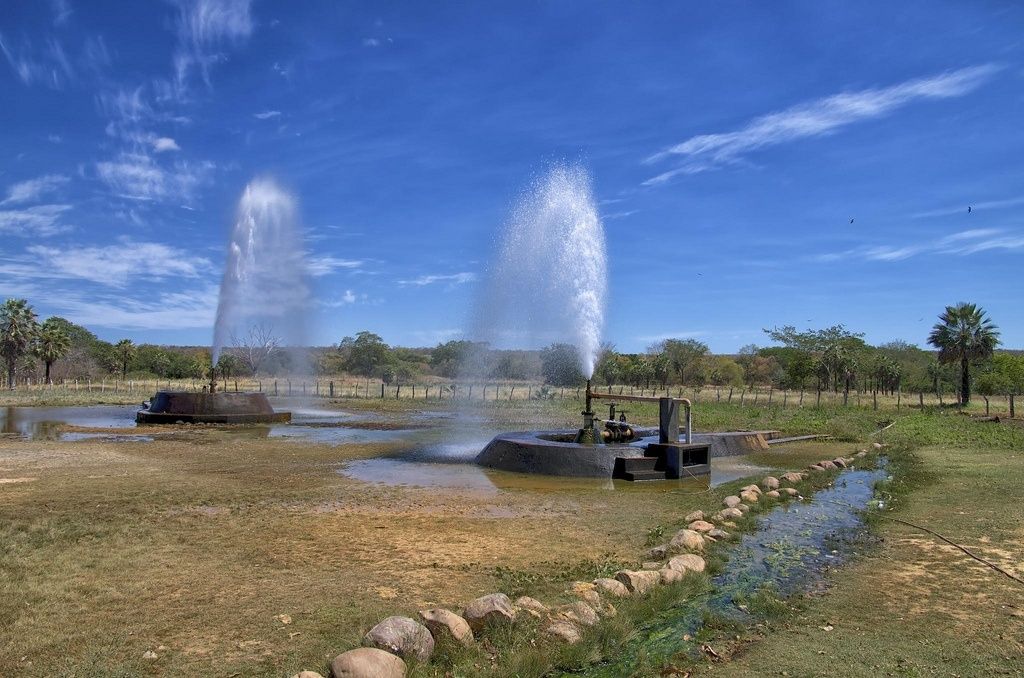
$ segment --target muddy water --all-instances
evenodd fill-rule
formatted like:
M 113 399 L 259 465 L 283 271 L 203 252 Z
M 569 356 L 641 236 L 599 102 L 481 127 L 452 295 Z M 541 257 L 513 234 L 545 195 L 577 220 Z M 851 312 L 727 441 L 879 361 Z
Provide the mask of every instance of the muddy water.
M 840 564 L 854 554 L 858 544 L 867 535 L 861 514 L 872 498 L 874 484 L 886 475 L 884 469 L 870 470 L 851 470 L 843 472 L 832 487 L 817 492 L 810 500 L 782 505 L 760 518 L 757 531 L 744 537 L 731 551 L 724 572 L 714 578 L 712 591 L 706 595 L 688 600 L 666 610 L 638 630 L 637 638 L 612 662 L 595 667 L 583 675 L 592 676 L 612 676 L 631 675 L 638 666 L 638 657 L 647 657 L 647 664 L 656 666 L 681 653 L 696 654 L 699 644 L 696 640 L 683 641 L 684 636 L 696 637 L 708 610 L 744 624 L 755 621 L 740 602 L 767 587 L 782 596 L 819 588 L 827 570 Z

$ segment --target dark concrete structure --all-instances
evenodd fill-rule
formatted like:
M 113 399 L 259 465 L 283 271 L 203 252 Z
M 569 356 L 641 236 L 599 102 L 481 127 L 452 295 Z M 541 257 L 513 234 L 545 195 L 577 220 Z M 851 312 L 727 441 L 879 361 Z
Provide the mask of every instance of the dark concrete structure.
M 477 463 L 486 467 L 515 472 L 571 477 L 611 478 L 618 457 L 644 457 L 644 447 L 631 444 L 589 444 L 573 442 L 579 432 L 575 430 L 554 430 L 507 433 L 496 436 L 475 459 Z
M 136 418 L 137 423 L 157 424 L 198 423 L 237 424 L 260 423 L 283 423 L 291 420 L 291 412 L 275 412 L 264 394 L 248 392 L 194 392 L 160 391 L 154 395 L 147 407 L 138 411 Z

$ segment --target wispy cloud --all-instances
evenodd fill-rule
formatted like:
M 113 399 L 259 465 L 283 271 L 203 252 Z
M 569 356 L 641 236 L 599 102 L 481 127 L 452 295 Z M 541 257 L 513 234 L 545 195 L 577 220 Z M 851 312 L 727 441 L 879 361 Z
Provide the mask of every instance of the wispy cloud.
M 157 137 L 152 140 L 153 149 L 157 152 L 180 151 L 180 147 L 173 138 L 165 137 Z
M 96 170 L 99 178 L 111 188 L 117 196 L 138 200 L 189 202 L 197 188 L 206 182 L 214 167 L 210 162 L 193 163 L 181 160 L 166 168 L 162 167 L 146 154 L 125 152 L 119 155 L 115 160 L 96 162 Z
M 65 204 L 44 204 L 21 209 L 7 210 L 0 210 L 0 233 L 8 233 L 25 237 L 34 236 L 48 236 L 66 231 L 71 228 L 60 220 L 62 216 L 72 206 Z
M 15 45 L 11 40 L 0 33 L 0 51 L 18 78 L 26 85 L 39 83 L 54 89 L 61 89 L 76 76 L 71 62 L 60 43 L 54 37 L 37 46 L 32 44 L 26 36 L 19 45 Z
M 861 121 L 883 117 L 916 101 L 957 97 L 965 95 L 983 85 L 1001 68 L 997 65 L 990 64 L 951 71 L 930 77 L 912 80 L 888 87 L 841 93 L 797 105 L 781 111 L 756 118 L 740 129 L 730 132 L 698 135 L 648 157 L 645 161 L 650 164 L 674 158 L 679 163 L 676 167 L 647 180 L 644 185 L 663 184 L 679 174 L 693 174 L 740 162 L 744 156 L 756 150 L 797 140 L 831 134 L 844 127 Z
M 176 84 L 181 88 L 185 88 L 192 70 L 197 67 L 206 85 L 210 86 L 209 67 L 224 58 L 220 50 L 226 44 L 235 44 L 250 36 L 254 28 L 250 10 L 250 0 L 179 0 L 179 16 L 177 25 L 179 42 L 174 58 Z
M 69 178 L 63 175 L 51 174 L 13 184 L 8 187 L 6 200 L 0 201 L 0 205 L 15 204 L 35 201 L 42 196 L 55 190 L 68 182 Z
M 173 278 L 197 278 L 209 272 L 212 268 L 209 260 L 192 255 L 183 250 L 160 243 L 135 241 L 123 237 L 117 244 L 103 246 L 86 246 L 56 247 L 37 245 L 28 247 L 27 251 L 37 271 L 29 275 L 36 278 L 69 279 L 84 280 L 108 286 L 122 288 L 136 279 L 151 281 Z
M 964 256 L 992 250 L 1017 250 L 1024 249 L 1024 235 L 1012 233 L 999 229 L 984 228 L 967 230 L 953 233 L 934 241 L 898 246 L 884 245 L 864 246 L 839 252 L 821 254 L 811 257 L 812 260 L 825 263 L 853 259 L 884 262 L 900 261 L 919 255 L 953 255 Z
M 339 270 L 350 270 L 357 269 L 363 266 L 364 262 L 360 260 L 340 258 L 328 255 L 321 256 L 311 256 L 307 257 L 306 262 L 307 271 L 311 276 L 318 277 L 326 276 Z
M 476 280 L 476 274 L 471 272 L 462 272 L 458 273 L 445 275 L 427 275 L 409 280 L 399 280 L 398 284 L 405 286 L 424 286 L 442 282 L 454 284 L 465 284 Z
M 281 116 L 281 112 L 276 110 L 268 110 L 262 112 L 254 113 L 253 116 L 258 119 L 265 120 Z
M 997 210 L 1020 205 L 1024 205 L 1024 196 L 1013 197 L 1013 198 L 965 203 L 955 206 L 920 212 L 911 215 L 912 218 L 929 218 L 947 216 L 967 213 L 968 205 L 971 209 L 971 212 L 986 210 Z
M 85 326 L 130 330 L 174 330 L 212 327 L 216 314 L 218 288 L 211 285 L 179 292 L 159 293 L 144 299 L 129 298 L 122 296 L 73 295 L 55 300 L 51 303 L 68 319 Z

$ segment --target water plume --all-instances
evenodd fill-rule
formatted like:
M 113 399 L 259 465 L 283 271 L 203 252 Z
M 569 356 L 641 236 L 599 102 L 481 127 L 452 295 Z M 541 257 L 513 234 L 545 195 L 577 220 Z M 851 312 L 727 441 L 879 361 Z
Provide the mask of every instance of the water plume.
M 256 329 L 258 334 L 294 347 L 304 346 L 306 336 L 306 312 L 311 300 L 304 257 L 303 239 L 295 199 L 272 180 L 258 177 L 247 185 L 238 203 L 236 218 L 231 234 L 220 291 L 212 347 L 212 364 L 216 366 L 224 348 L 236 336 L 245 337 Z

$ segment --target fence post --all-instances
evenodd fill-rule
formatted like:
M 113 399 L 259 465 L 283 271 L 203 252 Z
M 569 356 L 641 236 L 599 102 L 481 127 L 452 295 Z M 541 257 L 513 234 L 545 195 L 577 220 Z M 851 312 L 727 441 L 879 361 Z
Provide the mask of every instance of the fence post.
M 381 393 L 380 398 L 383 399 L 385 398 L 385 385 L 382 381 L 381 386 Z
M 733 389 L 731 386 L 729 390 L 728 400 L 727 402 L 731 404 L 732 396 L 733 398 Z
M 873 398 L 873 410 L 877 411 L 878 409 L 877 392 L 877 390 L 876 390 L 872 392 Z
M 745 396 L 745 389 L 742 389 L 739 404 L 742 406 L 744 402 Z
M 1015 417 L 1015 405 L 1014 394 L 1011 393 L 1009 396 L 1009 403 L 1010 417 L 1011 419 Z
M 783 401 L 782 408 L 785 409 L 787 404 L 788 398 L 788 391 L 784 391 Z
M 274 383 L 274 395 L 277 396 L 279 391 L 278 390 L 278 382 L 275 378 Z
M 816 403 L 816 407 L 820 407 L 821 396 L 821 392 L 820 385 L 817 389 Z
M 329 394 L 332 399 L 335 396 L 334 383 L 332 379 L 330 382 L 329 380 Z
M 768 406 L 770 407 L 772 403 L 773 395 L 773 387 L 774 386 L 770 387 L 768 402 Z

